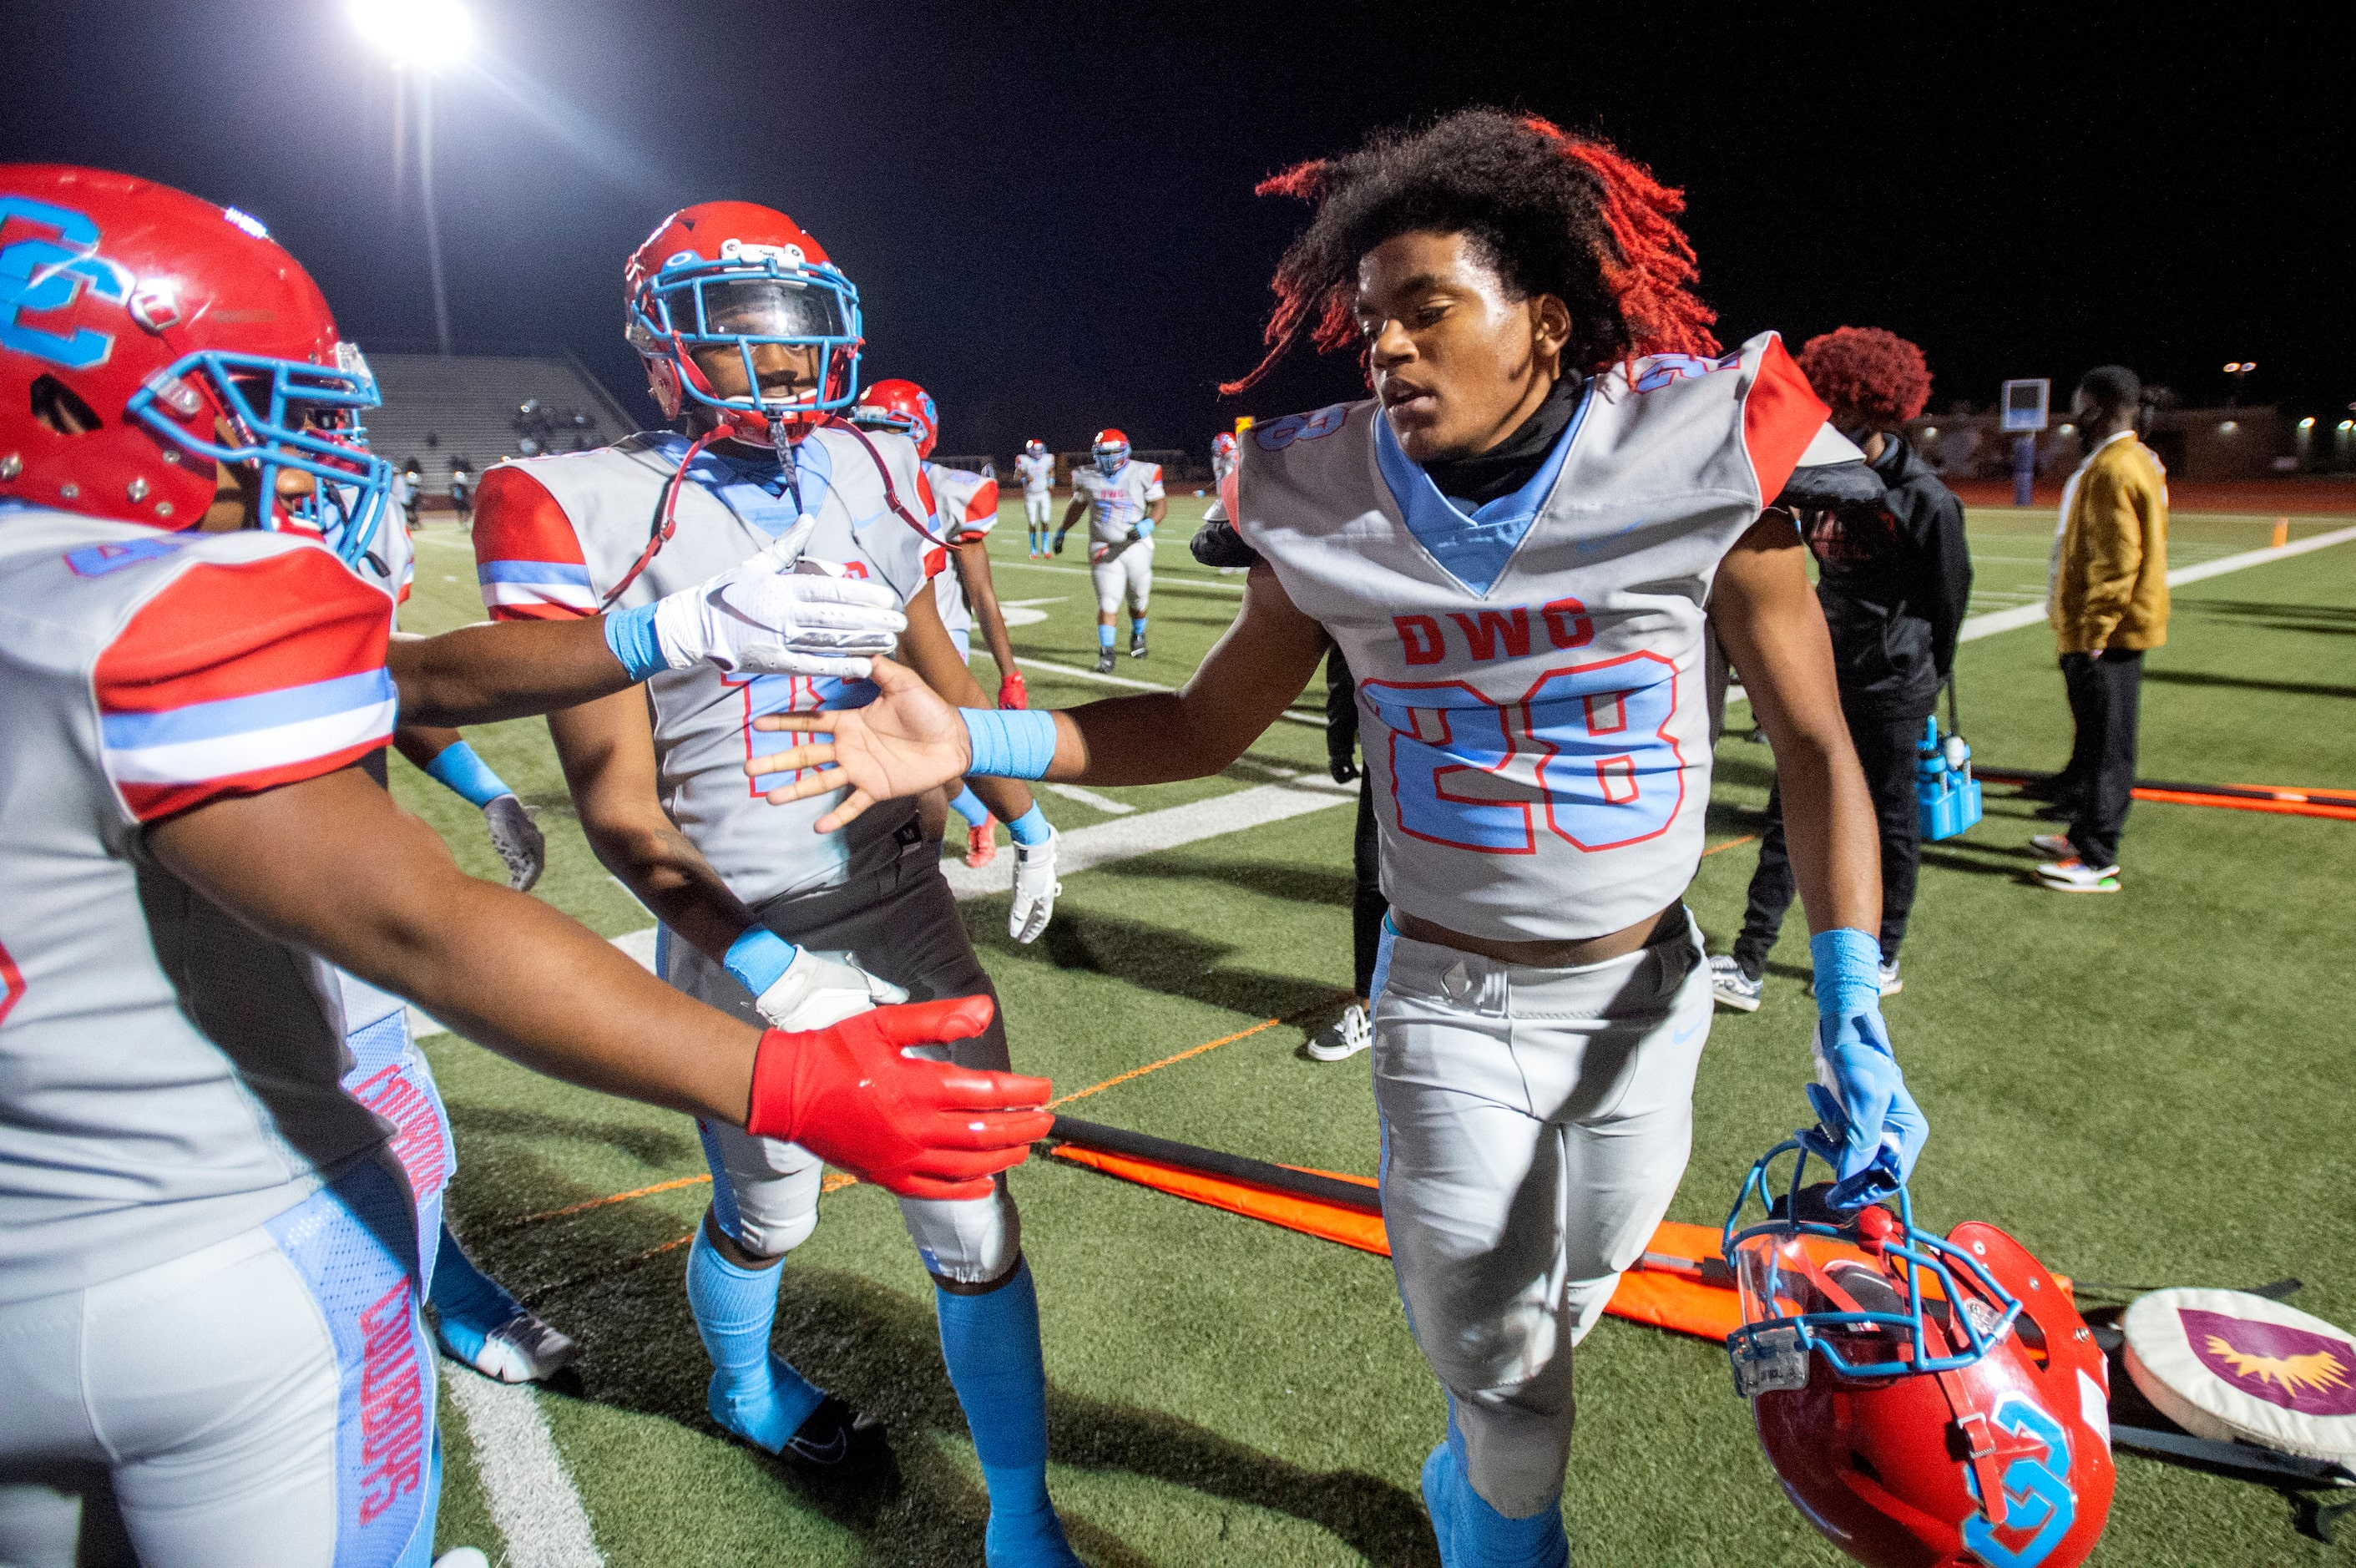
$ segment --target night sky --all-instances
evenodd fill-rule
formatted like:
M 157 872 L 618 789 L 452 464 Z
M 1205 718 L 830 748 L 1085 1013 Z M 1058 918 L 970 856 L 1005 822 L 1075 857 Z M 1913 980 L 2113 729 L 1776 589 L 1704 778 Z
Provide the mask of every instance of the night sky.
M 1687 193 L 1705 291 L 1729 343 L 1770 326 L 1798 340 L 1841 324 L 1889 327 L 1922 343 L 1936 377 L 1933 406 L 1994 400 L 1998 381 L 2123 361 L 2198 403 L 2223 397 L 2225 360 L 2259 360 L 2245 399 L 2329 411 L 2356 399 L 2347 36 L 2319 11 L 2248 6 L 2179 27 L 2150 10 L 1840 7 L 1848 25 L 1723 21 L 1720 7 L 1538 5 L 1174 7 L 477 0 L 477 53 L 438 79 L 437 179 L 459 349 L 562 342 L 651 420 L 618 314 L 622 258 L 673 207 L 728 196 L 782 207 L 818 236 L 862 292 L 870 376 L 914 377 L 941 402 L 944 452 L 1009 451 L 1032 435 L 1066 449 L 1115 423 L 1141 446 L 1197 449 L 1236 413 L 1274 413 L 1357 393 L 1353 365 L 1307 357 L 1238 403 L 1214 390 L 1255 361 L 1269 269 L 1305 209 L 1250 194 L 1257 178 L 1293 160 L 1344 149 L 1367 130 L 1476 102 L 1528 110 L 1606 135 Z M 121 0 L 110 5 L 1 2 L 0 156 L 107 165 L 160 179 L 258 214 L 320 280 L 348 334 L 367 347 L 420 346 L 434 331 L 413 165 L 394 187 L 393 75 L 331 0 Z

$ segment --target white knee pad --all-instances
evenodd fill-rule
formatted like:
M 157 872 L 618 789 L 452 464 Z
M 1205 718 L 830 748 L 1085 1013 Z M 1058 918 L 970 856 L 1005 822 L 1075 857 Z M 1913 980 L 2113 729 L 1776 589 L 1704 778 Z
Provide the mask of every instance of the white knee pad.
M 713 1180 L 713 1211 L 721 1230 L 747 1252 L 763 1258 L 782 1256 L 808 1240 L 817 1225 L 823 1162 L 797 1144 L 755 1136 L 731 1125 L 698 1119 L 697 1125 Z
M 962 1284 L 981 1284 L 1000 1280 L 1013 1269 L 1020 1254 L 1021 1230 L 1019 1214 L 1002 1175 L 997 1178 L 993 1194 L 987 1198 L 951 1201 L 901 1198 L 903 1219 L 929 1273 Z

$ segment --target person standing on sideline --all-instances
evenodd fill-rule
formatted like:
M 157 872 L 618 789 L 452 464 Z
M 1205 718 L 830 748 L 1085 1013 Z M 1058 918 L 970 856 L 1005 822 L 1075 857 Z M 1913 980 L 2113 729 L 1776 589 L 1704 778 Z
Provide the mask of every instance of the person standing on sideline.
M 2166 544 L 2169 503 L 2165 467 L 2136 434 L 2144 391 L 2136 375 L 2123 366 L 2103 366 L 2087 372 L 2072 400 L 2087 455 L 2064 489 L 2048 607 L 2075 733 L 2070 763 L 2040 791 L 2054 802 L 2051 814 L 2070 822 L 2068 832 L 2036 835 L 2030 846 L 2053 857 L 2035 869 L 2040 885 L 2062 892 L 2111 893 L 2120 891 L 2118 850 L 2136 772 L 2140 681 L 2144 652 L 2165 644 L 2170 604 Z
M 1355 682 L 1338 645 L 1327 653 L 1326 731 L 1331 775 L 1337 783 L 1358 782 L 1358 797 L 1353 862 L 1354 999 L 1338 1019 L 1315 1035 L 1304 1048 L 1312 1059 L 1328 1062 L 1344 1060 L 1372 1046 L 1371 1016 L 1374 979 L 1388 903 L 1379 886 L 1378 826 L 1368 777 L 1355 760 L 1359 732 Z
M 1026 519 L 1028 559 L 1046 557 L 1051 510 L 1051 493 L 1056 463 L 1042 441 L 1034 438 L 1026 442 L 1023 452 L 1016 457 L 1016 467 L 1023 482 Z
M 1832 638 L 1841 706 L 1874 803 L 1880 843 L 1879 991 L 1885 996 L 1900 991 L 1899 954 L 1918 879 L 1920 847 L 1915 781 L 1919 745 L 1940 688 L 1949 677 L 1972 579 L 1961 504 L 1899 431 L 1927 402 L 1932 378 L 1919 347 L 1884 329 L 1844 328 L 1807 341 L 1798 362 L 1816 393 L 1833 406 L 1831 424 L 1860 446 L 1885 488 L 1882 500 L 1803 512 L 1803 534 L 1820 568 L 1817 594 Z M 1765 962 L 1795 894 L 1778 786 L 1772 789 L 1742 929 L 1732 954 L 1711 958 L 1713 998 L 1723 1005 L 1751 1012 L 1760 1004 Z
M 471 528 L 474 477 L 466 458 L 458 458 L 453 462 L 448 492 L 458 526 Z

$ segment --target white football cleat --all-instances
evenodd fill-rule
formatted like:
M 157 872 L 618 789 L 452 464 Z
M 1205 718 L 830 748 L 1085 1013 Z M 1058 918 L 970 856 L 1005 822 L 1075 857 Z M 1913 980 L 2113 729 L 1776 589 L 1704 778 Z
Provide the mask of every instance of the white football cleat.
M 542 1382 L 573 1364 L 578 1358 L 578 1343 L 526 1311 L 521 1312 L 489 1332 L 475 1356 L 461 1356 L 444 1337 L 444 1348 L 484 1375 L 504 1383 Z
M 2116 893 L 2122 890 L 2116 865 L 2103 868 L 2090 867 L 2080 858 L 2073 856 L 2058 862 L 2040 865 L 2035 872 L 2040 884 L 2048 889 L 2070 893 Z
M 1372 1042 L 1371 1024 L 1365 1008 L 1354 1001 L 1334 1022 L 1323 1030 L 1306 1045 L 1307 1053 L 1313 1059 L 1325 1062 L 1341 1061 L 1368 1048 Z
M 1763 983 L 1746 974 L 1733 957 L 1720 953 L 1708 959 L 1713 999 L 1717 1004 L 1745 1012 L 1755 1012 L 1760 1007 Z

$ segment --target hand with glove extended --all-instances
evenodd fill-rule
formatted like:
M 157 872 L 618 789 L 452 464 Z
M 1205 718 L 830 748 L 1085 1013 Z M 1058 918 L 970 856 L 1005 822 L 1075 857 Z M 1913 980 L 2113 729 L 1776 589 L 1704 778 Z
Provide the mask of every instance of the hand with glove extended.
M 1017 842 L 1013 897 L 1008 923 L 1009 933 L 1018 943 L 1028 945 L 1043 934 L 1050 922 L 1056 899 L 1062 889 L 1056 875 L 1056 854 L 1059 837 L 1051 829 L 1044 842 L 1027 844 Z
M 1002 710 L 1022 710 L 1027 708 L 1027 689 L 1021 672 L 1017 671 L 1004 675 L 996 698 L 997 706 Z
M 1046 1136 L 1054 1119 L 1043 1107 L 1052 1090 L 1047 1079 L 961 1068 L 907 1056 L 905 1050 L 977 1036 L 989 1026 L 995 1008 L 987 995 L 872 1008 L 824 1027 L 798 1033 L 771 1029 L 762 1036 L 753 1069 L 748 1132 L 797 1144 L 846 1171 L 905 1197 L 963 1199 L 990 1197 L 994 1174 L 1023 1162 L 1031 1143 Z
M 605 617 L 605 641 L 635 680 L 709 661 L 726 671 L 857 679 L 868 676 L 873 656 L 891 653 L 906 624 L 896 593 L 882 584 L 829 573 L 820 563 L 801 560 L 801 553 L 816 524 L 814 519 L 797 525 L 759 554 L 697 585 L 638 607 Z
M 1836 1209 L 1851 1210 L 1884 1200 L 1906 1184 L 1927 1136 L 1927 1123 L 1906 1087 L 1879 1008 L 1879 947 L 1876 938 L 1855 929 L 1837 929 L 1812 938 L 1820 1015 L 1813 1042 L 1816 1080 L 1806 1089 L 1820 1125 L 1801 1134 L 1804 1146 L 1833 1167 L 1837 1178 L 1827 1200 Z
M 820 1028 L 880 1005 L 905 1003 L 907 992 L 834 956 L 795 946 L 763 926 L 753 926 L 733 944 L 724 959 L 724 967 L 754 993 L 762 1017 L 775 1027 L 795 1031 Z
M 481 808 L 489 837 L 509 873 L 509 886 L 519 893 L 531 890 L 545 871 L 546 849 L 544 837 L 518 797 L 510 791 L 495 797 Z

